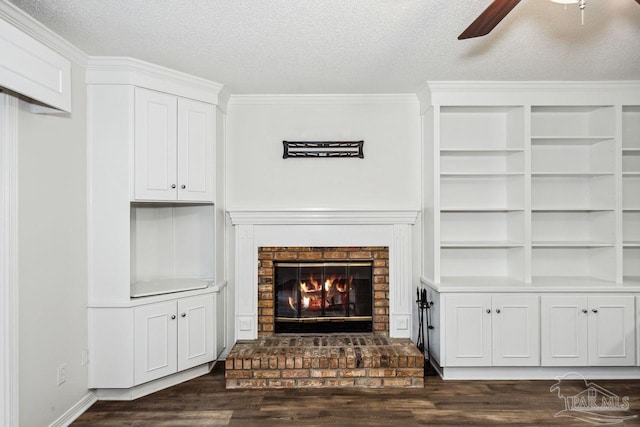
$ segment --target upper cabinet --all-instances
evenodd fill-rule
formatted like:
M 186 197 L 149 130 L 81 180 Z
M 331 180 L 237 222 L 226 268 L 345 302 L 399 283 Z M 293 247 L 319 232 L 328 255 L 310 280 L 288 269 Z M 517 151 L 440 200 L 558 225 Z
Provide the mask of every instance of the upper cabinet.
M 135 95 L 134 200 L 209 202 L 213 202 L 214 194 L 214 138 L 215 132 L 214 109 L 213 105 L 136 87 Z

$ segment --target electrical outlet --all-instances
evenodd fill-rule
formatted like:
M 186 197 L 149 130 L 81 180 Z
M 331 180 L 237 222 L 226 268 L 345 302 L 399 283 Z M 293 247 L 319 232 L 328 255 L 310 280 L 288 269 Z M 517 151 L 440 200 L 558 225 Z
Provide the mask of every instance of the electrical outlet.
M 88 350 L 87 348 L 83 348 L 81 351 L 81 366 L 85 366 L 88 365 L 89 361 L 88 354 Z
M 66 382 L 66 363 L 62 363 L 64 364 L 59 365 L 57 371 L 57 385 L 59 386 L 65 382 Z

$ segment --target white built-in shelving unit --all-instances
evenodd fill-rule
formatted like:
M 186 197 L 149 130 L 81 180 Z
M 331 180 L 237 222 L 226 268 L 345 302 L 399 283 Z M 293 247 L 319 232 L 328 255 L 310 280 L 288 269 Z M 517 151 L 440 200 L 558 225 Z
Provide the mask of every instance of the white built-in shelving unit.
M 640 327 L 637 323 L 640 307 L 640 82 L 429 82 L 421 93 L 423 149 L 423 274 L 421 279 L 430 300 L 430 357 L 447 379 L 555 378 L 570 366 L 601 378 L 639 378 L 640 351 Z
M 451 92 L 447 93 L 446 84 L 434 84 L 435 91 L 429 93 L 431 104 L 423 122 L 425 137 L 425 245 L 424 276 L 428 282 L 444 287 L 451 285 L 483 286 L 488 284 L 500 286 L 602 286 L 640 281 L 640 106 L 622 99 L 621 92 L 602 97 L 593 92 L 588 96 L 570 91 L 567 100 L 546 88 L 539 93 L 496 90 L 495 94 L 474 88 L 462 93 L 453 83 Z
M 625 281 L 640 283 L 640 106 L 622 106 L 622 193 L 623 275 Z
M 615 198 L 616 154 L 614 108 L 610 106 L 532 106 L 531 111 L 531 173 L 532 283 L 547 283 L 553 281 L 616 282 Z
M 462 282 L 471 277 L 480 280 L 495 280 L 520 282 L 524 280 L 524 162 L 524 115 L 522 107 L 441 107 L 440 112 L 439 180 L 440 186 L 440 237 L 439 241 L 440 275 L 443 282 Z

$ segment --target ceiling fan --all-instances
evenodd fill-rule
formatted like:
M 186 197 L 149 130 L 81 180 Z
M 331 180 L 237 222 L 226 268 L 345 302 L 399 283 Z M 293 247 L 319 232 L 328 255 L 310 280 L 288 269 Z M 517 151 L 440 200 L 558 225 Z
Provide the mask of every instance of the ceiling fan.
M 521 0 L 494 0 L 458 37 L 458 40 L 484 36 L 493 30 L 501 20 L 515 8 L 519 4 Z M 585 9 L 586 0 L 550 0 L 555 2 L 564 4 L 573 3 L 579 3 L 581 11 Z M 635 0 L 639 5 L 640 0 Z

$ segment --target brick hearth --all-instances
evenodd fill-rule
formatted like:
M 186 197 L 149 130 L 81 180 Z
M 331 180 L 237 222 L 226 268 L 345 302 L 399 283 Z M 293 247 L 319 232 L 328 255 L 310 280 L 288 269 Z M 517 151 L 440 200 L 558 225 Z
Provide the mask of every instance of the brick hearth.
M 334 335 L 309 335 L 299 336 L 283 335 L 268 337 L 261 337 L 256 340 L 236 342 L 225 362 L 226 388 L 299 388 L 344 387 L 376 388 L 385 387 L 409 387 L 418 388 L 424 385 L 423 369 L 424 357 L 409 339 L 388 337 L 370 334 L 338 334 Z

